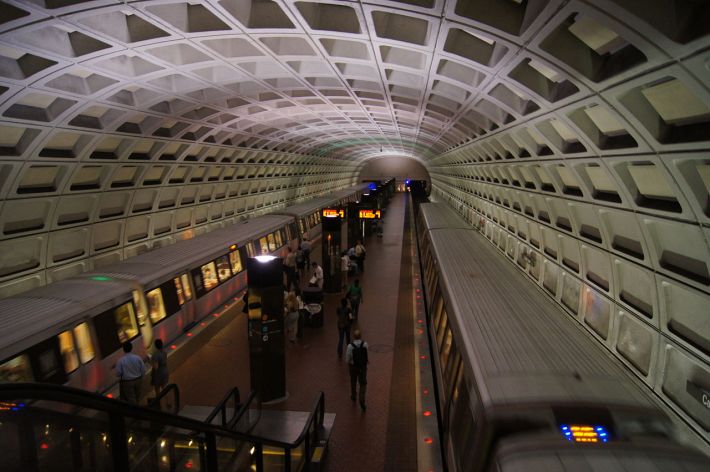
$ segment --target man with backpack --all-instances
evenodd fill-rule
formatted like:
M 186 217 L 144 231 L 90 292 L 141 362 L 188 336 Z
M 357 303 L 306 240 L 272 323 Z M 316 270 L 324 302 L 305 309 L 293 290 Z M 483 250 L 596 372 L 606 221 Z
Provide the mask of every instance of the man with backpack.
M 365 400 L 367 380 L 368 350 L 368 344 L 361 339 L 361 334 L 359 330 L 355 330 L 352 334 L 353 338 L 353 342 L 349 344 L 346 353 L 346 359 L 349 365 L 351 384 L 351 400 L 355 401 L 356 397 L 357 383 L 360 383 L 359 399 L 360 407 L 364 412 L 366 409 Z

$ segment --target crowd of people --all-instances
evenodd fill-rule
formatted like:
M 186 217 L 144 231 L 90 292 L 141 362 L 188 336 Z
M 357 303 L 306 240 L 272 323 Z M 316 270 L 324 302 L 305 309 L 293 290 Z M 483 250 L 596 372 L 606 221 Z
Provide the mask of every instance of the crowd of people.
M 350 372 L 352 401 L 358 399 L 362 410 L 366 409 L 365 397 L 367 381 L 368 345 L 362 338 L 358 323 L 359 309 L 363 301 L 363 292 L 359 277 L 365 270 L 366 247 L 359 240 L 350 248 L 341 254 L 341 266 L 343 286 L 343 296 L 336 311 L 338 335 L 337 357 L 342 359 L 345 345 L 345 358 Z M 284 301 L 284 330 L 287 342 L 295 346 L 302 335 L 303 320 L 309 316 L 305 313 L 310 308 L 304 301 L 300 282 L 309 276 L 307 287 L 302 290 L 319 292 L 323 290 L 324 276 L 323 268 L 315 261 L 311 262 L 311 242 L 305 237 L 295 250 L 289 246 L 283 261 L 283 267 L 285 280 Z M 146 364 L 151 366 L 151 383 L 156 399 L 168 383 L 169 377 L 167 354 L 163 349 L 163 341 L 156 338 L 148 358 L 142 358 L 132 352 L 133 346 L 131 342 L 124 342 L 123 347 L 124 355 L 117 363 L 115 369 L 119 382 L 121 399 L 138 405 L 142 397 L 143 379 L 147 372 Z M 242 299 L 246 311 L 248 304 L 248 291 Z M 352 283 L 348 284 L 349 277 L 354 277 Z M 359 395 L 356 393 L 359 384 Z

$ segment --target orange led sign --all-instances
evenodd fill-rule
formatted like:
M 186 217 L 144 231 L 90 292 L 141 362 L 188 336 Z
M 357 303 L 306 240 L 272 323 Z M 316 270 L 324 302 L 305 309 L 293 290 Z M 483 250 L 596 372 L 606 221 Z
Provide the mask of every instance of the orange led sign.
M 345 214 L 344 209 L 332 208 L 326 208 L 322 209 L 322 217 L 329 218 L 334 218 L 336 217 L 345 218 Z
M 380 219 L 381 217 L 381 211 L 379 210 L 363 209 L 359 210 L 359 218 L 362 219 Z

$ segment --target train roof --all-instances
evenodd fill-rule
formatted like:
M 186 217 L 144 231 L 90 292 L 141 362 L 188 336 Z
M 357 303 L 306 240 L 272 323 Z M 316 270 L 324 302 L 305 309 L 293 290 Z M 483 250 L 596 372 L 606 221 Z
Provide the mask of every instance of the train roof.
M 650 399 L 642 394 L 627 374 L 612 361 L 611 355 L 599 346 L 559 307 L 540 293 L 539 288 L 531 282 L 474 229 L 434 229 L 429 232 L 432 251 L 440 271 L 439 284 L 445 297 L 448 318 L 453 325 L 457 346 L 471 368 L 484 403 L 495 404 L 590 402 L 640 406 L 651 406 Z
M 442 203 L 421 203 L 419 209 L 421 217 L 419 223 L 423 229 L 458 228 L 470 229 L 470 225 L 463 220 L 449 205 Z
M 293 218 L 283 215 L 266 215 L 246 220 L 211 232 L 189 240 L 182 241 L 178 243 L 135 256 L 124 261 L 102 267 L 86 274 L 93 275 L 103 274 L 111 276 L 134 279 L 143 285 L 150 286 L 163 279 L 168 275 L 176 275 L 184 271 L 228 252 L 229 245 L 236 244 L 240 246 L 257 237 L 275 230 L 290 222 Z
M 130 299 L 131 287 L 119 281 L 95 281 L 84 278 L 74 278 L 61 281 L 12 297 L 0 300 L 0 361 L 51 336 L 49 333 L 69 325 L 76 316 L 85 313 L 91 315 L 100 313 Z

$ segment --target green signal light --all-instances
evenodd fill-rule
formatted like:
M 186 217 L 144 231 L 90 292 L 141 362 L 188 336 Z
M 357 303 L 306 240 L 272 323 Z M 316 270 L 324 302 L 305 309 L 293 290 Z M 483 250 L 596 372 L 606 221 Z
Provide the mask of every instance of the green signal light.
M 110 277 L 104 276 L 94 276 L 90 277 L 91 280 L 103 282 L 110 281 L 114 280 Z

